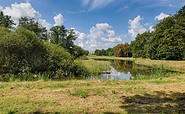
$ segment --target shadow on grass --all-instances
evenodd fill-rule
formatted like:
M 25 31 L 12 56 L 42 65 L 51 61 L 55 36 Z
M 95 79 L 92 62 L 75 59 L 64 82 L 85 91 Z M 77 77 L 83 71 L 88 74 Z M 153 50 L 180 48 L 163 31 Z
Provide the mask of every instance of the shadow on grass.
M 148 94 L 140 95 L 131 96 L 127 97 L 123 96 L 123 106 L 119 107 L 126 110 L 129 114 L 138 113 L 169 113 L 167 114 L 176 113 L 185 113 L 185 93 L 175 93 L 167 94 L 163 92 L 157 92 L 153 95 Z

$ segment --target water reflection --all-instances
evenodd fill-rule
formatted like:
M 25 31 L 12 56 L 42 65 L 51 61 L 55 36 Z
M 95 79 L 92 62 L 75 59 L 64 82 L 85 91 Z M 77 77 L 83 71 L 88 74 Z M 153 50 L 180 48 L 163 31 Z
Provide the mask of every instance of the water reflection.
M 109 71 L 104 72 L 99 78 L 99 79 L 110 80 L 128 80 L 133 78 L 137 76 L 138 75 L 146 75 L 150 74 L 155 70 L 152 68 L 140 65 L 135 64 L 131 61 L 119 60 L 110 60 L 111 64 L 111 70 Z
M 131 76 L 130 72 L 124 73 L 126 72 L 122 73 L 124 72 L 118 72 L 115 68 L 111 66 L 111 68 L 110 73 L 106 73 L 108 72 L 102 74 L 101 77 L 102 79 L 107 80 L 125 80 L 123 79 L 128 80 L 130 79 L 132 75 Z

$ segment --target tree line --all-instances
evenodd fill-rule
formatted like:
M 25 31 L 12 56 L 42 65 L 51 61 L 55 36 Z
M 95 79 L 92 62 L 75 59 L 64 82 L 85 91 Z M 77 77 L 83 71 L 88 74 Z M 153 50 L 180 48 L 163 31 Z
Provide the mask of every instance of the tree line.
M 134 41 L 131 42 L 131 46 L 133 55 L 133 57 L 137 57 L 148 58 L 158 60 L 181 60 L 185 58 L 185 6 L 184 6 L 174 15 L 172 15 L 164 19 L 154 26 L 154 31 L 152 32 L 146 32 L 142 34 L 139 34 Z
M 168 17 L 157 23 L 154 27 L 154 31 L 151 32 L 149 31 L 142 34 L 138 34 L 134 41 L 131 42 L 131 44 L 126 43 L 124 44 L 119 44 L 111 49 L 112 56 L 113 55 L 119 57 L 131 57 L 131 56 L 135 58 L 148 58 L 156 60 L 181 60 L 185 59 L 185 6 L 184 6 L 174 15 L 172 15 Z M 101 55 L 109 56 L 109 54 L 107 54 L 107 50 L 96 50 L 94 55 L 98 55 L 103 56 Z
M 124 57 L 132 57 L 132 53 L 131 46 L 130 47 L 129 43 L 124 43 L 126 44 L 119 44 L 112 48 L 109 48 L 105 50 L 106 49 L 96 49 L 94 54 L 98 56 L 109 56 Z

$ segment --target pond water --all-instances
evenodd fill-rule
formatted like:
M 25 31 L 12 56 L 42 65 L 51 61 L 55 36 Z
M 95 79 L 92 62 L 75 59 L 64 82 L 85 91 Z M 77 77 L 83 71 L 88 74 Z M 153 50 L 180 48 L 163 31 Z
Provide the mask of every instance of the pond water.
M 150 76 L 151 74 L 155 74 L 157 72 L 163 73 L 162 75 L 170 71 L 166 71 L 152 68 L 153 67 L 147 67 L 142 65 L 138 65 L 132 62 L 133 61 L 117 60 L 96 60 L 99 61 L 110 61 L 111 63 L 110 70 L 108 71 L 103 71 L 101 75 L 97 76 L 81 77 L 74 77 L 62 78 L 50 79 L 53 80 L 71 80 L 75 79 L 86 80 L 98 80 L 96 79 L 105 80 L 123 80 L 138 79 L 139 76 L 141 76 L 145 75 Z M 11 76 L 0 77 L 0 81 L 11 81 L 18 79 L 22 81 L 33 81 L 41 79 L 48 80 L 51 78 L 48 78 L 47 73 L 46 75 L 42 74 L 41 77 L 36 77 L 38 78 L 33 77 L 33 74 L 29 74 L 29 73 L 27 74 L 22 76 L 16 77 L 9 75 Z
M 157 71 L 159 69 L 150 68 L 152 67 L 147 67 L 142 65 L 138 65 L 132 62 L 133 61 L 117 60 L 108 60 L 111 62 L 110 71 L 104 71 L 100 76 L 96 76 L 88 77 L 87 79 L 91 80 L 95 79 L 110 80 L 128 80 L 136 78 L 137 76 L 144 75 L 149 75 Z M 101 61 L 103 60 L 98 60 Z M 167 71 L 162 71 L 165 72 Z

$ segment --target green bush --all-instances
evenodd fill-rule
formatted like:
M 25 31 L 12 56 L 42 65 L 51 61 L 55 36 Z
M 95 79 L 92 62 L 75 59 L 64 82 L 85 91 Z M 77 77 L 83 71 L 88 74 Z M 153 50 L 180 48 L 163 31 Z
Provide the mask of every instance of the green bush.
M 7 74 L 7 73 L 16 75 L 16 77 L 25 78 L 26 81 L 28 79 L 25 77 L 29 77 L 29 80 L 33 78 L 34 79 L 32 75 L 36 74 L 41 74 L 46 72 L 50 72 L 49 75 L 51 76 L 45 75 L 41 77 L 45 76 L 51 78 L 60 78 L 63 76 L 67 77 L 68 76 L 84 76 L 88 75 L 86 68 L 82 65 L 80 63 L 74 62 L 74 58 L 63 48 L 57 45 L 41 41 L 36 34 L 28 30 L 23 28 L 19 28 L 14 31 L 11 31 L 5 28 L 0 28 L 0 75 L 3 74 Z
M 15 74 L 19 72 L 25 72 L 30 71 L 34 69 L 39 69 L 42 63 L 43 65 L 44 52 L 45 48 L 41 40 L 40 41 L 36 34 L 30 31 L 23 28 L 19 28 L 15 31 L 9 31 L 9 30 L 4 28 L 0 28 L 0 62 L 0 73 L 11 73 Z
M 45 70 L 54 71 L 54 75 L 57 76 L 66 76 L 70 75 L 71 70 L 73 66 L 73 63 L 74 61 L 72 57 L 64 48 L 60 47 L 59 46 L 54 44 L 44 43 L 44 44 L 46 48 L 46 55 L 45 66 Z

